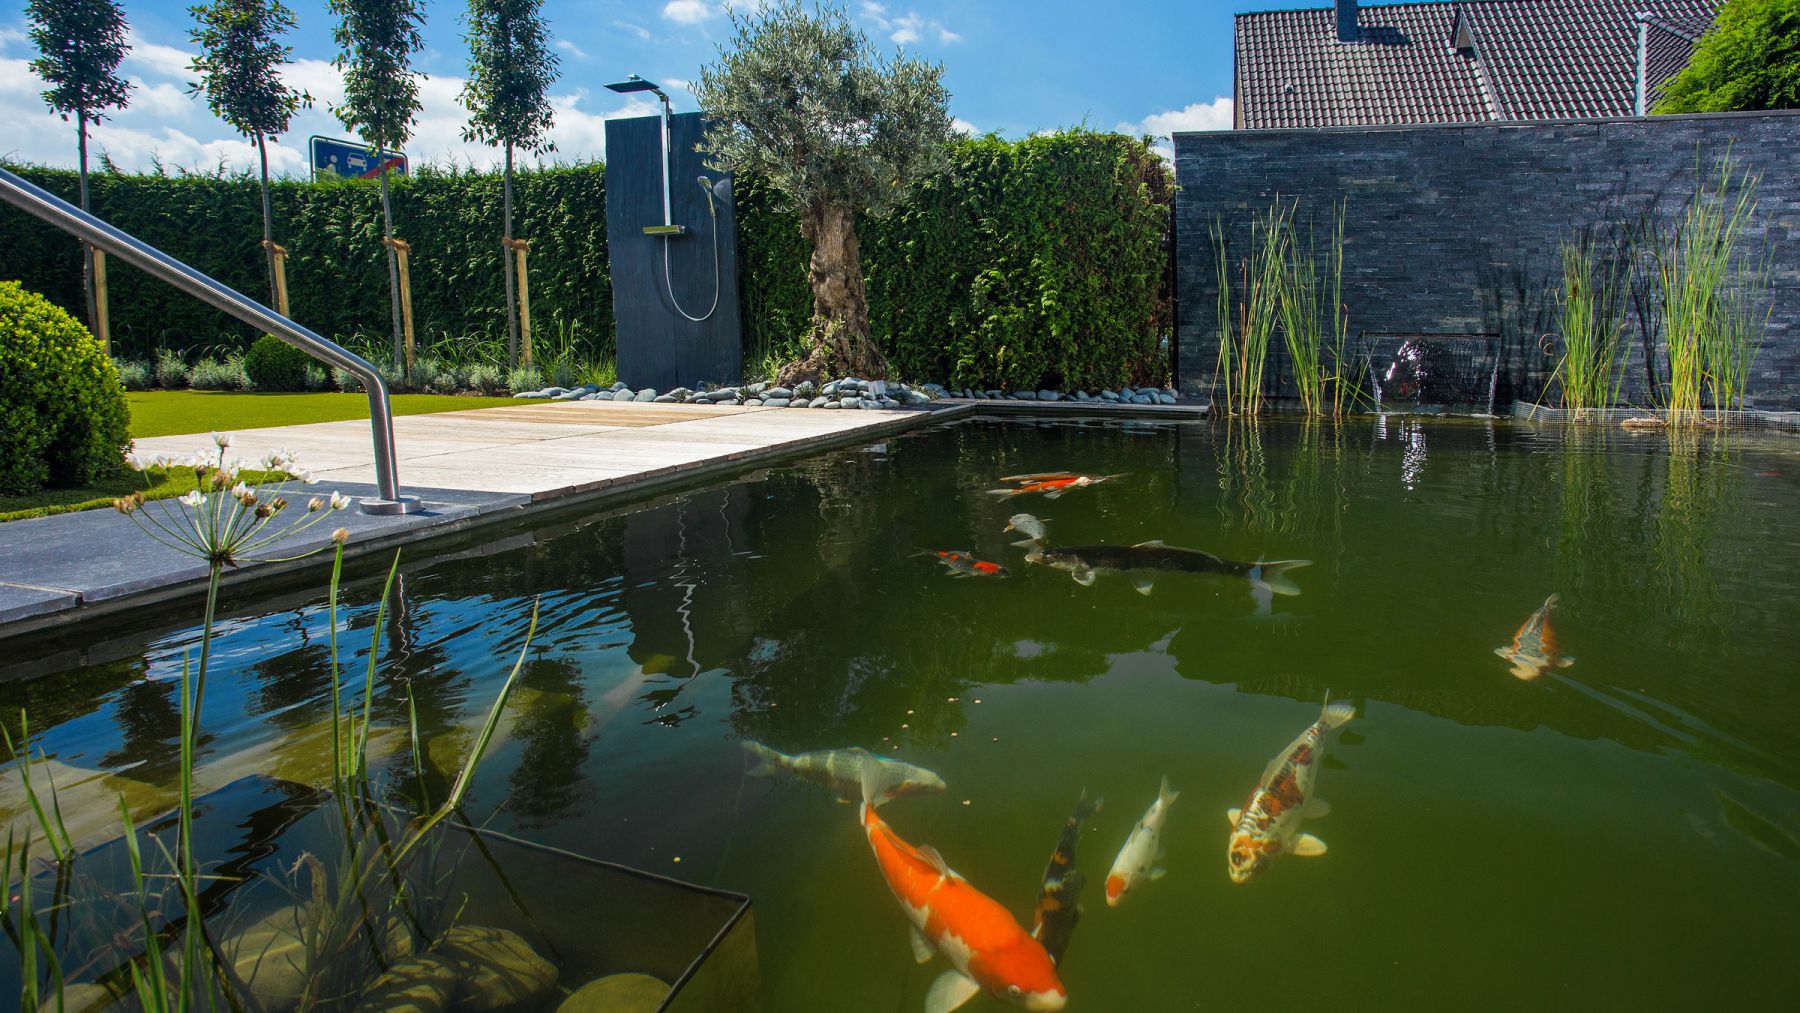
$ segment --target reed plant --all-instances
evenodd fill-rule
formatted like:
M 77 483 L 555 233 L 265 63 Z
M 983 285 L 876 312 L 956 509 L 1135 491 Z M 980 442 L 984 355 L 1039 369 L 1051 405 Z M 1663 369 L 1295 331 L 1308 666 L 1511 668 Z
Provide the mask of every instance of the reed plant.
M 9 827 L 0 857 L 10 887 L 0 892 L 0 925 L 21 959 L 21 1009 L 76 1009 L 70 971 L 82 974 L 85 1004 L 96 989 L 154 1011 L 263 1009 L 252 988 L 262 956 L 227 952 L 201 893 L 217 877 L 201 872 L 193 823 L 195 758 L 217 603 L 218 578 L 225 567 L 268 551 L 348 502 L 341 497 L 315 498 L 306 514 L 284 520 L 281 495 L 215 481 L 181 503 L 181 517 L 156 518 L 130 497 L 119 504 L 153 539 L 206 560 L 211 574 L 197 661 L 184 659 L 180 682 L 177 835 L 172 852 L 153 836 L 147 853 L 123 798 L 119 802 L 122 843 L 129 859 L 129 887 L 107 892 L 87 871 L 64 822 L 54 782 L 37 791 L 28 718 L 19 714 L 20 741 L 0 727 L 8 757 L 18 768 L 30 812 L 21 836 Z M 390 809 L 368 762 L 378 661 L 399 562 L 396 552 L 377 609 L 359 701 L 345 709 L 338 648 L 340 591 L 346 530 L 339 528 L 328 544 L 335 549 L 328 588 L 331 722 L 330 785 L 339 831 L 334 848 L 295 863 L 311 879 L 290 930 L 299 945 L 303 990 L 295 1009 L 351 1006 L 395 957 L 427 946 L 441 927 L 442 912 L 428 912 L 428 889 L 443 824 L 458 814 L 521 672 L 538 625 L 536 602 L 522 646 L 449 790 L 435 805 L 422 790 L 416 816 L 400 819 Z M 416 718 L 408 722 L 416 784 L 427 783 Z M 55 875 L 47 898 L 38 894 L 44 878 L 32 850 L 41 840 Z M 216 473 L 227 473 L 229 439 L 220 437 Z M 285 454 L 274 464 L 305 477 Z M 63 955 L 80 957 L 79 968 L 65 968 Z M 116 959 L 112 967 L 100 966 L 95 953 Z
M 1763 331 L 1755 316 L 1756 277 L 1761 261 L 1745 256 L 1740 246 L 1755 211 L 1757 178 L 1739 167 L 1728 154 L 1719 161 L 1716 179 L 1702 182 L 1678 223 L 1660 236 L 1654 248 L 1661 323 L 1667 349 L 1670 378 L 1665 402 L 1671 427 L 1698 422 L 1707 403 L 1717 412 L 1740 408 L 1746 380 Z
M 1632 261 L 1629 252 L 1612 251 L 1603 253 L 1588 233 L 1581 233 L 1561 244 L 1562 287 L 1557 304 L 1561 350 L 1554 376 L 1560 380 L 1562 408 L 1575 412 L 1609 408 L 1620 401 L 1625 374 L 1623 339 L 1628 278 L 1624 268 Z
M 1259 416 L 1264 403 L 1264 373 L 1272 339 L 1278 324 L 1287 264 L 1286 251 L 1290 213 L 1279 198 L 1266 213 L 1251 222 L 1251 255 L 1238 265 L 1241 290 L 1234 305 L 1231 281 L 1231 267 L 1223 219 L 1216 219 L 1211 229 L 1218 275 L 1217 319 L 1219 328 L 1218 354 L 1213 389 L 1230 415 Z
M 1297 210 L 1285 216 L 1279 308 L 1284 344 L 1292 369 L 1302 413 L 1310 417 L 1340 416 L 1354 407 L 1361 395 L 1361 381 L 1367 363 L 1355 358 L 1350 346 L 1348 313 L 1342 297 L 1344 257 L 1345 204 L 1339 203 L 1333 207 L 1333 226 L 1321 265 L 1310 222 L 1303 240 L 1297 223 Z

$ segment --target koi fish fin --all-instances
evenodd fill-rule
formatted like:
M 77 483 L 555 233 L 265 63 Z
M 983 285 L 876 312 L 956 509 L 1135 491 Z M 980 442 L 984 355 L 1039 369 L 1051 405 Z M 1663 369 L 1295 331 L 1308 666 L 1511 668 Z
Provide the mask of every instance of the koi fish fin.
M 1557 659 L 1557 667 L 1562 668 L 1570 667 L 1576 660 L 1573 656 L 1565 656 Z
M 1513 657 L 1514 652 L 1510 647 L 1498 647 L 1493 650 L 1494 654 L 1510 661 Z
M 1546 598 L 1542 608 L 1544 610 L 1550 610 L 1556 607 L 1560 601 L 1560 593 L 1553 593 Z
M 1328 729 L 1335 729 L 1345 724 L 1355 716 L 1356 712 L 1355 704 L 1346 698 L 1335 701 L 1329 701 L 1324 706 L 1321 719 Z
M 1228 823 L 1235 827 L 1241 816 L 1242 812 L 1241 808 L 1234 807 L 1227 810 L 1227 814 Z
M 1166 547 L 1166 543 L 1160 538 L 1133 544 L 1131 548 L 1137 549 L 1142 548 L 1159 548 Z
M 1292 846 L 1288 849 L 1291 854 L 1302 857 L 1317 857 L 1326 854 L 1327 848 L 1325 842 L 1313 835 L 1302 832 L 1295 837 Z
M 1332 810 L 1330 803 L 1322 799 L 1312 799 L 1304 803 L 1299 814 L 1302 819 L 1316 819 L 1328 816 Z
M 954 875 L 939 852 L 932 845 L 919 845 L 914 848 L 918 855 L 934 868 L 941 875 L 947 877 Z
M 1152 579 L 1143 577 L 1134 577 L 1132 581 L 1135 590 L 1141 595 L 1148 596 L 1154 591 L 1154 582 Z
M 1311 565 L 1311 560 L 1282 560 L 1284 561 L 1260 562 L 1252 568 L 1251 579 L 1257 590 L 1287 596 L 1298 596 L 1301 592 L 1300 588 L 1287 576 L 1289 571 Z
M 924 1006 L 924 1013 L 948 1013 L 964 1005 L 980 991 L 980 986 L 973 980 L 955 970 L 947 970 L 935 980 L 928 991 Z
M 1023 540 L 1010 543 L 1010 545 L 1014 547 L 1029 548 L 1041 545 L 1040 540 L 1033 538 Z
M 775 775 L 779 770 L 783 756 L 778 752 L 754 741 L 744 740 L 741 744 L 742 748 L 757 761 L 747 772 L 748 777 L 767 777 Z
M 1145 875 L 1146 881 L 1154 881 L 1159 880 L 1166 875 L 1166 869 L 1162 867 L 1152 867 Z
M 985 491 L 989 494 L 1005 498 L 1011 497 L 1019 494 L 1019 490 L 1013 489 L 990 489 Z
M 935 951 L 916 926 L 909 926 L 909 936 L 913 958 L 917 964 L 922 964 L 929 962 L 935 954 Z
M 1096 576 L 1092 569 L 1084 568 L 1079 570 L 1073 571 L 1071 573 L 1072 578 L 1079 584 L 1085 587 L 1095 584 Z
M 1180 792 L 1171 790 L 1166 773 L 1161 780 L 1159 788 L 1159 802 L 1165 809 L 1179 797 Z
M 1056 489 L 1044 493 L 1044 497 L 1048 500 L 1054 500 L 1060 498 L 1063 494 L 1065 490 L 1061 489 Z

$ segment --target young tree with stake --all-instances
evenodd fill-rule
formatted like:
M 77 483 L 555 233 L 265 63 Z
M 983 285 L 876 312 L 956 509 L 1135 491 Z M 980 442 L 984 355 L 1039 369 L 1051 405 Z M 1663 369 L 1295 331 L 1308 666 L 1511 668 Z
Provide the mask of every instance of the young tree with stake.
M 29 0 L 26 10 L 30 37 L 40 54 L 29 66 L 50 87 L 41 94 L 49 107 L 65 121 L 74 118 L 78 127 L 79 173 L 79 202 L 82 210 L 89 211 L 88 124 L 101 122 L 109 110 L 126 108 L 131 84 L 115 72 L 128 49 L 127 24 L 118 0 Z M 89 328 L 100 330 L 95 282 L 94 251 L 83 243 L 83 277 Z
M 211 3 L 190 8 L 198 24 L 189 34 L 202 50 L 189 67 L 202 78 L 190 86 L 190 93 L 204 95 L 212 112 L 255 144 L 259 155 L 263 230 L 262 242 L 268 272 L 269 306 L 279 307 L 275 245 L 273 240 L 267 145 L 270 139 L 286 131 L 296 109 L 311 106 L 311 97 L 288 86 L 280 77 L 279 69 L 292 53 L 278 38 L 296 25 L 293 13 L 277 0 L 215 0 Z
M 731 170 L 764 176 L 800 214 L 802 232 L 812 247 L 808 274 L 815 300 L 805 359 L 782 369 L 783 383 L 841 371 L 872 378 L 885 377 L 886 362 L 871 338 L 855 218 L 859 214 L 882 216 L 908 201 L 914 183 L 940 167 L 953 134 L 941 66 L 899 55 L 883 60 L 841 7 L 822 5 L 809 12 L 799 0 L 779 0 L 750 14 L 731 13 L 734 36 L 715 63 L 703 68 L 695 94 L 709 123 L 703 147 L 713 162 Z
M 464 140 L 504 147 L 502 263 L 507 311 L 509 363 L 516 365 L 519 359 L 519 330 L 513 266 L 513 174 L 515 149 L 536 153 L 555 149 L 546 137 L 554 118 L 546 93 L 557 77 L 559 60 L 547 46 L 548 28 L 541 14 L 542 0 L 471 0 L 467 19 L 470 75 L 460 97 L 471 118 L 463 133 Z
M 418 75 L 410 69 L 410 57 L 424 47 L 420 29 L 424 20 L 417 0 L 329 0 L 329 8 L 341 19 L 333 34 L 340 51 L 332 63 L 344 73 L 345 95 L 343 103 L 331 109 L 336 117 L 375 151 L 378 162 L 384 243 L 387 249 L 395 364 L 405 363 L 399 269 L 393 234 L 386 153 L 399 150 L 407 142 L 421 104 L 418 93 Z

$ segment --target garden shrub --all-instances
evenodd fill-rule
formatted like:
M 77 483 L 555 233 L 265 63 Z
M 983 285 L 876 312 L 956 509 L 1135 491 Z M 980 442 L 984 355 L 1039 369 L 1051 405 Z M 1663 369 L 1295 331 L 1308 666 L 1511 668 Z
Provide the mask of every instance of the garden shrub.
M 243 360 L 244 371 L 250 383 L 260 391 L 302 391 L 307 389 L 307 370 L 314 365 L 314 360 L 309 354 L 273 335 L 266 334 L 256 340 Z
M 120 471 L 129 441 L 129 413 L 119 375 L 97 339 L 64 310 L 14 281 L 0 282 L 0 494 L 30 494 L 46 487 L 84 486 Z
M 178 353 L 169 349 L 159 349 L 156 353 L 153 366 L 153 374 L 156 385 L 168 389 L 184 389 L 188 387 L 190 370 L 184 358 Z
M 517 367 L 508 372 L 506 386 L 511 392 L 516 393 L 542 389 L 545 385 L 535 365 Z
M 492 364 L 480 363 L 471 367 L 469 373 L 469 384 L 471 388 L 484 395 L 494 395 L 503 388 L 505 378 L 500 368 Z
M 331 389 L 331 382 L 329 376 L 324 367 L 317 365 L 309 364 L 304 370 L 304 389 L 309 392 L 321 392 Z
M 149 389 L 153 383 L 153 376 L 150 364 L 141 359 L 114 360 L 114 366 L 123 387 L 131 391 L 140 391 Z
M 189 373 L 189 382 L 192 389 L 210 391 L 249 391 L 252 385 L 245 371 L 243 358 L 235 353 L 223 359 L 204 358 L 195 364 Z

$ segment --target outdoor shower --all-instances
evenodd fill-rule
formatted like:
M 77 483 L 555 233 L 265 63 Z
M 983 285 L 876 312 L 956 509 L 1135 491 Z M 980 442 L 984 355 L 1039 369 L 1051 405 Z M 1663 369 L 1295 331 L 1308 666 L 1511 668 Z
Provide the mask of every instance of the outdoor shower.
M 698 182 L 705 195 L 712 233 L 713 294 L 711 303 L 703 313 L 697 316 L 683 308 L 675 292 L 671 267 L 670 243 L 676 237 L 687 234 L 688 227 L 674 223 L 671 181 L 670 120 L 673 113 L 671 99 L 655 84 L 633 73 L 624 81 L 605 85 L 610 90 L 624 95 L 648 91 L 660 101 L 660 153 L 662 212 L 662 223 L 643 226 L 642 233 L 661 240 L 664 285 L 671 307 L 682 317 L 696 324 L 708 320 L 718 308 L 721 288 L 718 200 L 729 198 L 729 184 L 723 178 L 716 183 L 705 175 L 698 176 Z M 723 184 L 724 194 L 718 191 Z

